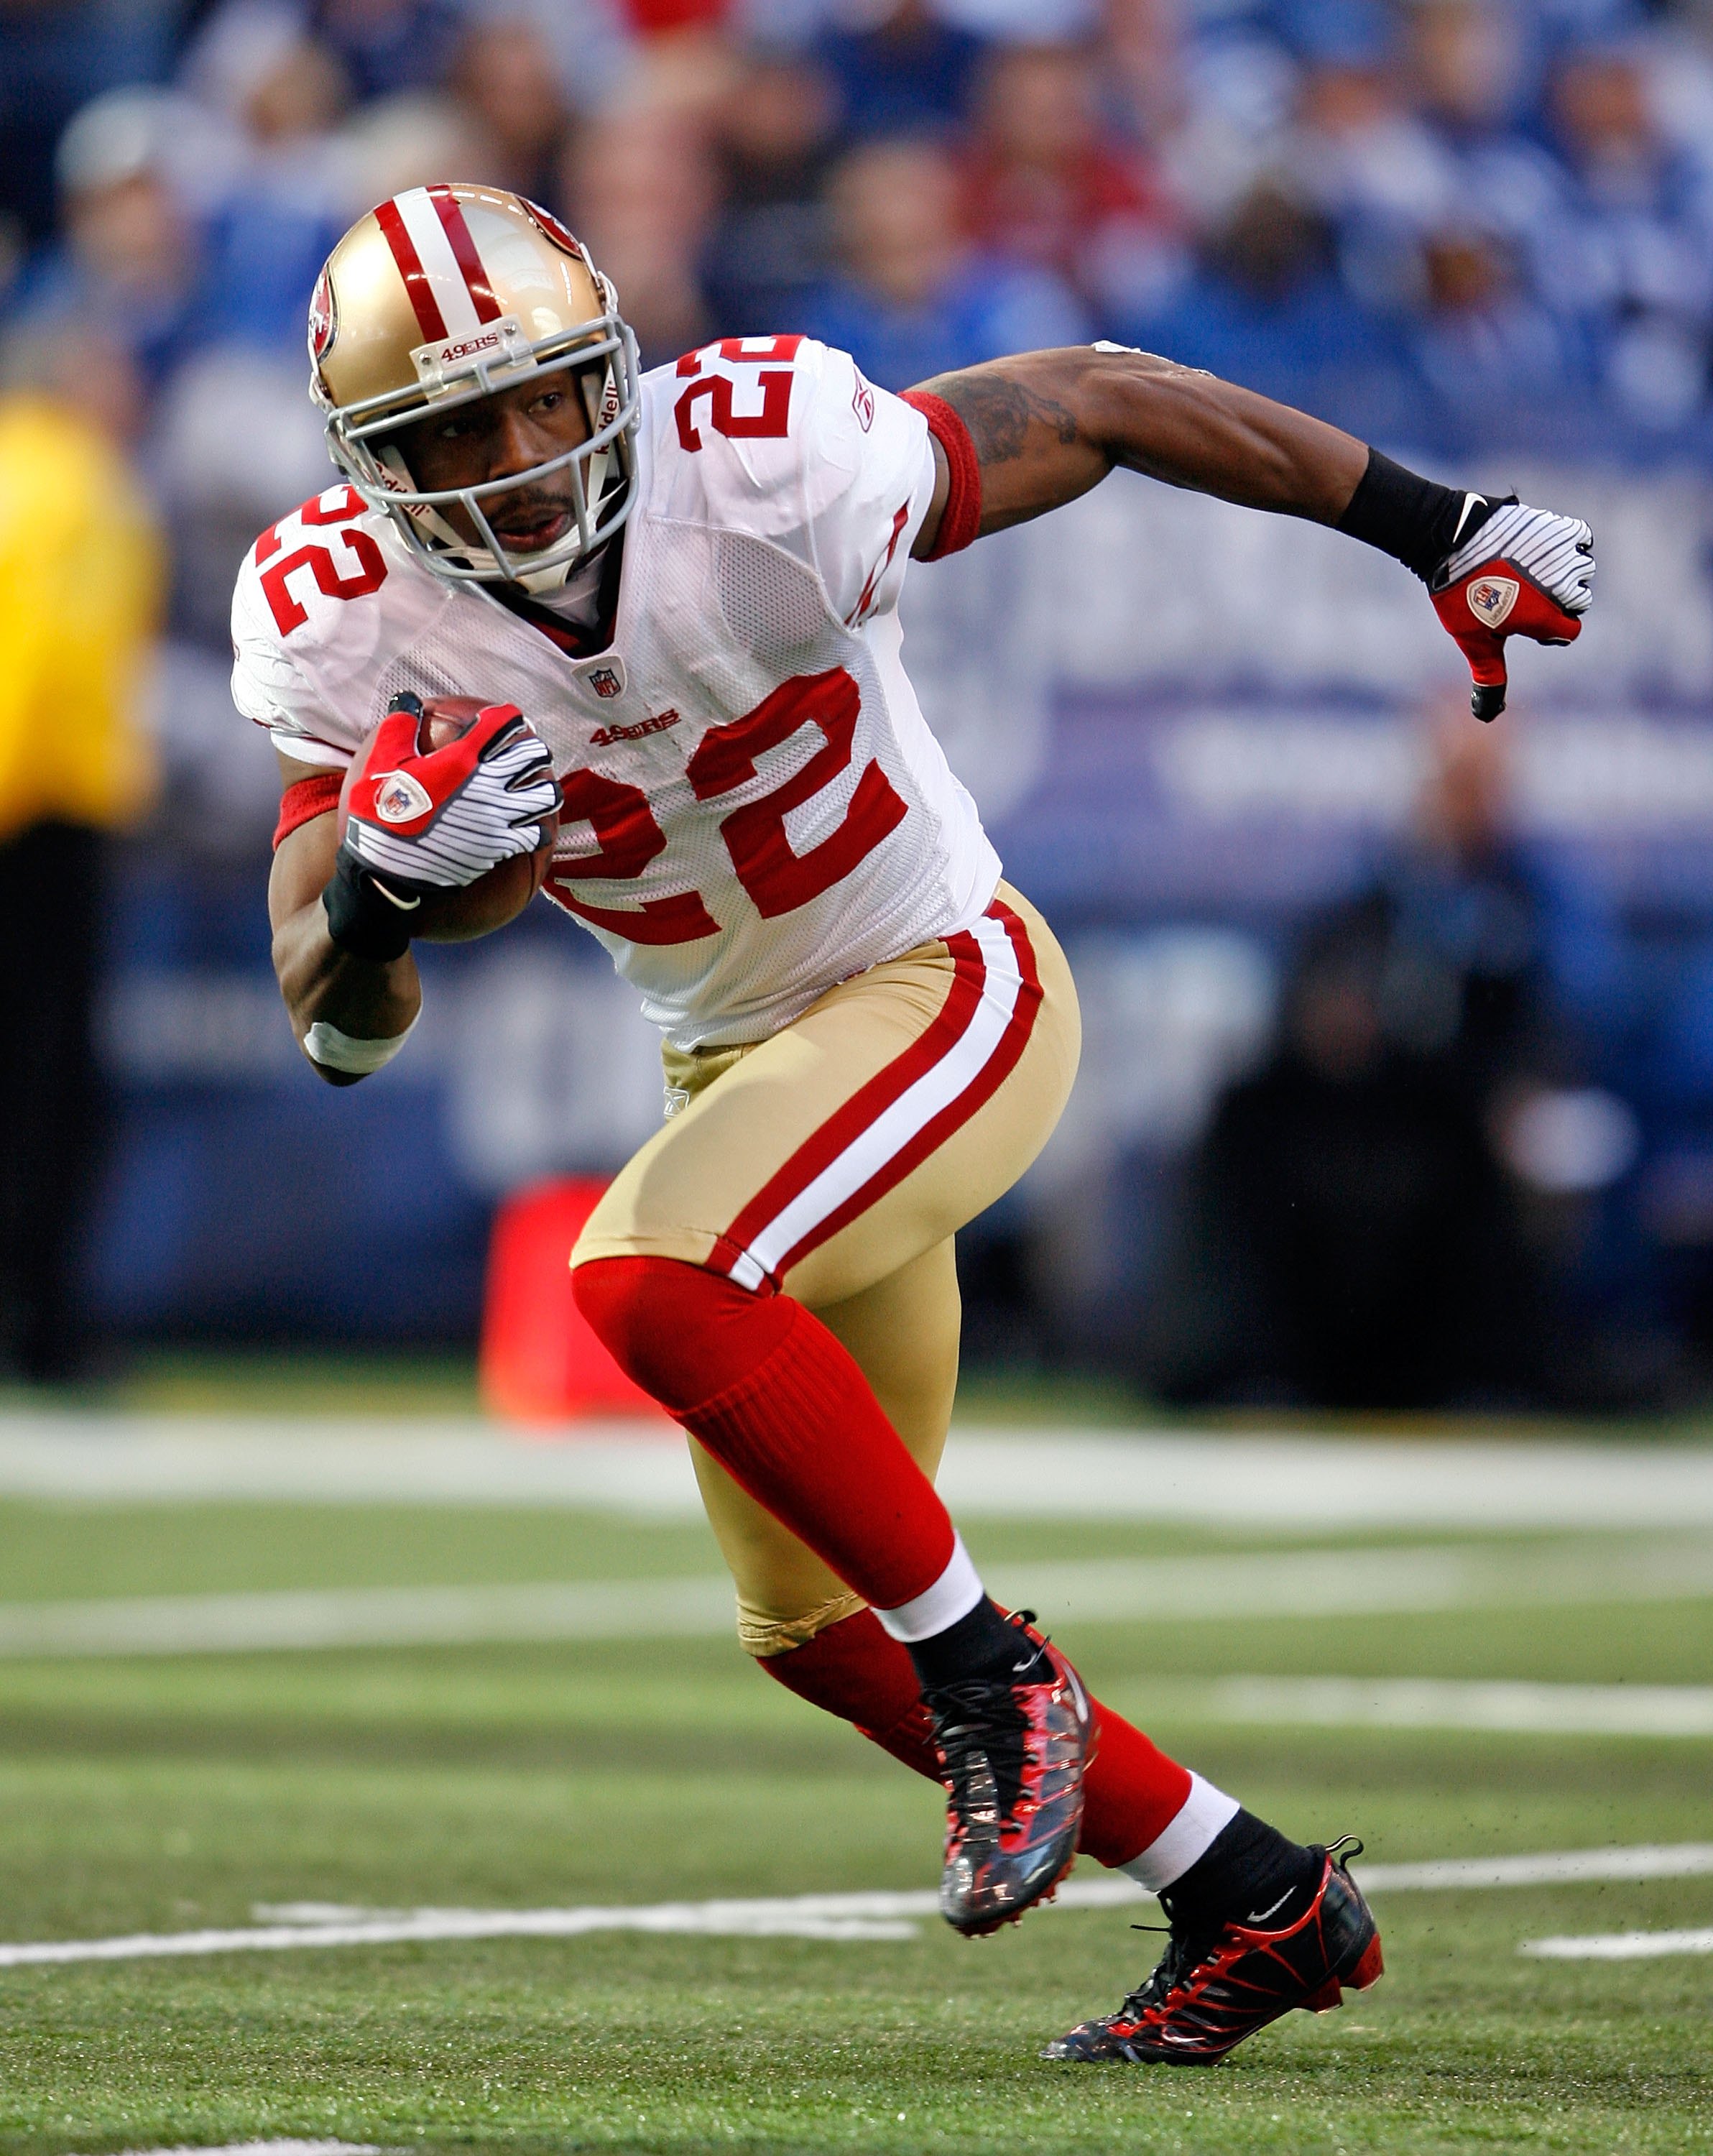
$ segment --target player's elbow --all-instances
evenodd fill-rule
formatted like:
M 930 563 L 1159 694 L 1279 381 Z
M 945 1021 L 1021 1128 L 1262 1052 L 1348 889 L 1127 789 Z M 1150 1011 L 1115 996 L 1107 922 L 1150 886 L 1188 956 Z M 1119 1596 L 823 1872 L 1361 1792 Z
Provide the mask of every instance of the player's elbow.
M 1090 439 L 1107 441 L 1121 451 L 1141 418 L 1150 417 L 1182 401 L 1195 404 L 1226 386 L 1207 370 L 1188 367 L 1164 356 L 1137 349 L 1096 346 L 1078 356 L 1080 362 L 1074 394 L 1083 427 Z

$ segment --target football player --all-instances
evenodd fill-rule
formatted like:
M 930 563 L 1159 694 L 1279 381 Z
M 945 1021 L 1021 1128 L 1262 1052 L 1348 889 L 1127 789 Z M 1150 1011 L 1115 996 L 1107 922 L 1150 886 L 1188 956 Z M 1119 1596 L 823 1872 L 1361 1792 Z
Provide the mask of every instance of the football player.
M 1296 1845 L 1102 1707 L 1030 1620 L 991 1600 L 932 1484 L 952 1404 L 960 1326 L 953 1235 L 1018 1178 L 1054 1127 L 1078 1061 L 1075 991 L 1051 930 L 1013 888 L 926 724 L 901 663 L 897 603 L 906 569 L 1074 499 L 1117 467 L 1340 529 L 1413 568 L 1471 662 L 1478 716 L 1502 706 L 1507 634 L 1568 643 L 1590 598 L 1591 535 L 1579 521 L 1423 480 L 1329 425 L 1163 358 L 1110 346 L 1030 353 L 889 395 L 841 354 L 795 334 L 722 341 L 644 377 L 614 294 L 571 233 L 534 205 L 492 187 L 444 184 L 406 192 L 359 220 L 328 260 L 310 311 L 311 386 L 342 480 L 261 536 L 234 594 L 237 703 L 273 735 L 285 782 L 270 891 L 276 966 L 296 1037 L 330 1083 L 355 1083 L 402 1048 L 421 1004 L 410 927 L 423 901 L 539 846 L 559 818 L 546 894 L 603 944 L 664 1034 L 668 1117 L 612 1184 L 571 1255 L 578 1303 L 623 1368 L 688 1429 L 707 1512 L 736 1581 L 741 1640 L 767 1672 L 947 1789 L 942 1911 L 961 1933 L 987 1933 L 1049 1895 L 1080 1849 L 1160 1894 L 1172 1934 L 1160 1966 L 1120 2008 L 1057 2039 L 1048 2057 L 1206 2062 L 1290 2008 L 1325 2009 L 1381 1973 L 1377 1928 L 1338 1850 Z M 479 699 L 482 714 L 459 741 L 425 747 L 417 716 L 437 696 Z M 334 810 L 356 762 L 342 841 Z

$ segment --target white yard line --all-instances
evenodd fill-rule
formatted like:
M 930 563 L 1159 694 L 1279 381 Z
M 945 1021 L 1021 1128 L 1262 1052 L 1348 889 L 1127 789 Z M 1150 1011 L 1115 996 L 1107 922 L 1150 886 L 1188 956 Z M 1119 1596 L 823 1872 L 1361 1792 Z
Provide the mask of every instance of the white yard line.
M 1032 1606 L 1047 1624 L 1311 1616 L 1608 1602 L 1622 1604 L 1713 1595 L 1713 1540 L 1670 1539 L 1505 1548 L 1468 1545 L 996 1565 L 990 1584 L 1013 1604 Z M 562 1640 L 725 1635 L 734 1625 L 730 1580 L 710 1577 L 466 1587 L 291 1590 L 0 1604 L 0 1658 L 146 1656 Z M 1241 1720 L 1444 1722 L 1455 1726 L 1639 1728 L 1622 1716 L 1639 1713 L 1654 1734 L 1713 1733 L 1705 1692 L 1690 1687 L 1440 1686 L 1327 1678 L 1302 1681 L 1244 1679 L 1180 1688 L 1191 1711 Z M 1516 1719 L 1516 1716 L 1591 1715 L 1589 1722 Z M 1583 1705 L 1548 1705 L 1585 1693 Z
M 1199 1719 L 1276 1724 L 1483 1730 L 1507 1732 L 1688 1738 L 1713 1738 L 1713 1686 L 1598 1685 L 1336 1677 L 1280 1678 L 1236 1676 L 1212 1681 L 1202 1690 L 1192 1710 Z
M 1461 1890 L 1713 1876 L 1713 1843 L 1614 1846 L 1571 1851 L 1433 1861 L 1395 1865 L 1361 1865 L 1358 1875 L 1365 1892 Z
M 1624 1960 L 1687 1955 L 1713 1955 L 1713 1928 L 1577 1937 L 1555 1937 L 1523 1943 L 1517 1951 L 1532 1957 L 1561 1959 Z
M 464 1588 L 358 1589 L 156 1597 L 0 1605 L 0 1658 L 146 1656 L 562 1640 L 719 1635 L 733 1630 L 733 1589 L 729 1578 L 713 1575 L 700 1578 Z
M 941 1479 L 954 1510 L 970 1517 L 1154 1519 L 1222 1522 L 1268 1534 L 1396 1527 L 1495 1531 L 1536 1528 L 1679 1529 L 1713 1527 L 1713 1445 L 1314 1438 L 1295 1433 L 1236 1436 L 1157 1431 L 1105 1434 L 1043 1428 L 1006 1432 L 958 1426 Z M 701 1509 L 683 1442 L 664 1421 L 592 1421 L 528 1438 L 472 1419 L 329 1419 L 28 1414 L 0 1416 L 0 1494 L 100 1502 L 237 1499 L 349 1503 L 552 1506 L 692 1517 Z
M 919 1921 L 937 1914 L 937 1895 L 932 1888 L 664 1904 L 512 1910 L 448 1909 L 376 1910 L 315 1903 L 259 1906 L 256 1914 L 273 1920 L 251 1927 L 85 1940 L 31 1942 L 0 1945 L 0 1968 L 502 1938 L 567 1938 L 606 1933 L 736 1937 L 792 1937 L 838 1943 L 909 1940 L 919 1935 Z M 1391 1866 L 1363 1866 L 1359 1874 L 1365 1892 L 1377 1893 L 1713 1875 L 1713 1844 L 1621 1848 Z M 1054 1906 L 1072 1910 L 1131 1907 L 1150 1897 L 1122 1876 L 1071 1881 L 1060 1889 Z
M 126 2152 L 126 2156 L 381 2156 L 375 2144 L 351 2144 L 333 2140 L 284 2139 L 235 2144 L 181 2146 L 145 2151 Z
M 998 1564 L 990 1568 L 994 1592 L 1035 1608 L 1049 1622 L 1415 1612 L 1445 1609 L 1669 1599 L 1713 1594 L 1713 1537 L 1549 1544 L 1526 1548 L 1453 1545 Z

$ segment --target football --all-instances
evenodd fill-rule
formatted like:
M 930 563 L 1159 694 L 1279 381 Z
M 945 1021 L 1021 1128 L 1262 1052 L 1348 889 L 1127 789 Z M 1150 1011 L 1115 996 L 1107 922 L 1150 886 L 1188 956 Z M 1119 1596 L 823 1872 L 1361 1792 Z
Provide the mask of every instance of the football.
M 413 939 L 441 942 L 468 941 L 484 936 L 514 921 L 541 889 L 550 864 L 556 826 L 550 826 L 542 847 L 501 862 L 468 886 L 437 891 L 424 896 L 413 931 Z M 461 737 L 486 706 L 481 699 L 441 696 L 425 700 L 418 741 L 418 753 L 427 754 Z M 338 836 L 344 837 L 349 793 L 361 762 L 360 757 L 347 776 L 339 804 Z

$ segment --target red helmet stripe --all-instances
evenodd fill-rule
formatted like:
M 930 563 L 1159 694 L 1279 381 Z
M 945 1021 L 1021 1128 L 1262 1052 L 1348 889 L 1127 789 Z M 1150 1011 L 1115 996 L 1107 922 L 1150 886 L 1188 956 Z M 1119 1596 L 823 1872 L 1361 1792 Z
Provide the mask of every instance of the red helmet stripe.
M 500 319 L 502 311 L 493 292 L 484 266 L 460 206 L 449 187 L 439 184 L 428 189 L 480 321 L 485 323 Z
M 377 206 L 375 216 L 401 274 L 425 341 L 444 340 L 449 333 L 428 278 L 394 201 L 389 199 Z

